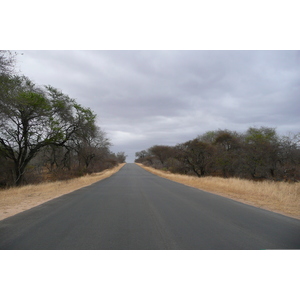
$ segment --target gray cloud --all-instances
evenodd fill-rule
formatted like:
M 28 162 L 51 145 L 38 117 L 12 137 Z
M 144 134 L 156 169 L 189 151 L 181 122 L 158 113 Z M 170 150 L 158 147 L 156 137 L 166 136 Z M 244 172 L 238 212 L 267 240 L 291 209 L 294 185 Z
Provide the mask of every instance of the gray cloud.
M 107 132 L 112 141 L 114 151 L 125 151 L 129 156 L 128 161 L 133 161 L 135 152 L 149 147 L 155 144 L 165 144 L 174 145 L 192 138 L 209 130 L 214 130 L 219 128 L 243 131 L 250 126 L 265 126 L 276 127 L 279 133 L 299 132 L 300 92 L 300 58 L 299 51 L 20 51 L 25 54 L 19 57 L 19 69 L 39 85 L 49 84 L 59 88 L 82 104 L 91 108 L 97 113 L 99 125 Z

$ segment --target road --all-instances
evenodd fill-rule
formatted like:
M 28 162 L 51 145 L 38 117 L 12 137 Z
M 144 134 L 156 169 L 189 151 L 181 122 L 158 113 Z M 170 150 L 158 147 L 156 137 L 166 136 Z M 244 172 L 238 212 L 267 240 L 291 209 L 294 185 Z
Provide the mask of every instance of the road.
M 110 177 L 89 186 L 52 200 L 41 205 L 1 221 L 0 226 L 0 249 L 101 249 L 129 250 L 180 249 L 210 250 L 225 249 L 231 250 L 248 249 L 300 249 L 300 221 L 295 219 L 247 205 L 216 195 L 170 181 L 152 174 L 134 164 L 126 164 L 119 172 Z

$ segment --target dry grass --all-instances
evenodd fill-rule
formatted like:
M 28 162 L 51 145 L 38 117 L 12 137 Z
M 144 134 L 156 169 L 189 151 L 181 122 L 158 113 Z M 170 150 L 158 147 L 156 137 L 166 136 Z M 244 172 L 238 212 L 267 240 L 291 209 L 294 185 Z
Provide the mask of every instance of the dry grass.
M 21 187 L 16 187 L 4 190 L 0 190 L 0 220 L 1 220 L 33 207 L 41 204 L 52 199 L 68 193 L 109 177 L 121 169 L 125 164 L 121 164 L 115 168 L 109 169 L 99 173 L 95 173 L 77 178 L 65 181 L 59 181 L 53 182 L 43 183 L 36 185 L 29 185 Z
M 300 183 L 274 182 L 262 181 L 264 182 L 256 182 L 248 180 L 235 178 L 206 177 L 200 178 L 192 176 L 173 174 L 169 172 L 158 170 L 138 164 L 140 166 L 152 173 L 171 180 L 180 183 L 206 191 L 218 194 L 244 203 L 276 212 L 295 218 L 300 219 Z

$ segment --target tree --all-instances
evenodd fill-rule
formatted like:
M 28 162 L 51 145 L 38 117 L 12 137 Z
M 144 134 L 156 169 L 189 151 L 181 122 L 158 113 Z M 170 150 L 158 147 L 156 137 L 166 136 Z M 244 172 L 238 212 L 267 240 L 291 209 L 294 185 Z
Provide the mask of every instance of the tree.
M 138 157 L 135 160 L 135 162 L 140 163 L 145 163 L 143 162 L 151 160 L 151 155 L 147 152 L 149 151 L 143 150 L 135 153 L 135 157 Z
M 163 166 L 172 155 L 173 149 L 172 151 L 172 147 L 163 145 L 155 145 L 148 149 L 149 154 L 154 156 L 154 157 L 158 159 L 162 166 Z
M 239 158 L 241 150 L 241 143 L 239 135 L 235 132 L 227 130 L 219 130 L 216 134 L 213 144 L 215 147 L 214 162 L 217 169 L 221 170 L 223 177 L 234 176 L 239 170 L 239 165 L 240 161 Z
M 218 134 L 218 131 L 207 131 L 207 132 L 201 135 L 198 135 L 197 139 L 202 142 L 209 143 L 209 144 L 213 144 L 215 141 Z
M 295 181 L 300 180 L 300 133 L 296 134 L 291 134 L 291 132 L 288 136 L 284 136 L 280 138 L 279 147 L 279 154 L 280 174 L 280 178 L 289 181 Z
M 195 139 L 186 142 L 177 146 L 178 150 L 178 154 L 177 159 L 188 165 L 193 172 L 199 177 L 204 176 L 208 173 L 209 168 L 213 162 L 212 158 L 213 156 L 214 150 L 213 146 L 207 143 L 197 140 L 199 139 Z
M 106 133 L 99 127 L 94 124 L 94 122 L 89 122 L 82 126 L 75 132 L 74 136 L 68 145 L 72 149 L 74 149 L 78 156 L 79 165 L 82 161 L 87 170 L 92 161 L 96 158 L 104 157 L 109 151 L 109 147 L 111 144 L 109 140 L 106 136 Z
M 253 179 L 266 179 L 270 177 L 273 178 L 275 177 L 279 161 L 278 157 L 279 149 L 279 139 L 274 128 L 263 127 L 257 128 L 250 127 L 247 131 L 245 135 L 245 140 L 244 149 L 245 163 Z
M 126 161 L 127 154 L 126 156 L 125 153 L 126 152 L 118 152 L 116 156 L 118 161 L 118 163 L 125 163 Z
M 264 127 L 257 128 L 251 127 L 244 133 L 239 133 L 225 129 L 223 130 L 209 131 L 192 140 L 179 144 L 174 147 L 169 146 L 157 145 L 151 147 L 147 150 L 136 152 L 136 162 L 157 168 L 163 168 L 173 173 L 188 174 L 194 174 L 199 177 L 209 175 L 215 176 L 249 178 L 256 180 L 267 179 L 275 180 L 300 181 L 300 133 L 287 136 L 279 137 L 274 128 Z
M 22 182 L 25 170 L 29 162 L 44 148 L 51 145 L 59 147 L 63 146 L 74 137 L 74 135 L 87 125 L 95 122 L 96 115 L 90 109 L 82 107 L 66 95 L 51 86 L 47 86 L 43 89 L 39 88 L 25 76 L 12 76 L 5 74 L 0 74 L 0 143 L 2 156 L 13 161 L 14 165 L 15 184 L 19 186 Z
M 11 74 L 11 73 L 13 70 L 15 63 L 15 61 L 16 53 L 6 50 L 0 50 L 0 74 Z

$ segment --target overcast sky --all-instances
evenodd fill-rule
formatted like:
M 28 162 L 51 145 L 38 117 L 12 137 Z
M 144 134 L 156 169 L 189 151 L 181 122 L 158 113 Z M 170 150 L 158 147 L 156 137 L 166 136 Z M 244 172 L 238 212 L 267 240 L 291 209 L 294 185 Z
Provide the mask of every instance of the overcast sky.
M 51 85 L 60 89 L 81 104 L 92 109 L 98 116 L 97 123 L 107 134 L 113 144 L 112 152 L 124 151 L 128 155 L 127 162 L 134 162 L 135 152 L 146 149 L 156 144 L 173 145 L 195 138 L 209 130 L 226 129 L 240 131 L 245 131 L 251 126 L 261 126 L 276 127 L 278 133 L 283 134 L 300 132 L 300 51 L 142 51 L 18 51 L 24 55 L 18 55 L 18 69 L 39 85 Z

